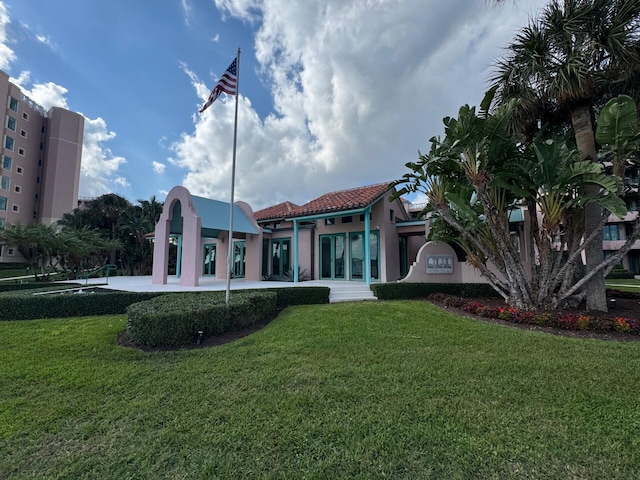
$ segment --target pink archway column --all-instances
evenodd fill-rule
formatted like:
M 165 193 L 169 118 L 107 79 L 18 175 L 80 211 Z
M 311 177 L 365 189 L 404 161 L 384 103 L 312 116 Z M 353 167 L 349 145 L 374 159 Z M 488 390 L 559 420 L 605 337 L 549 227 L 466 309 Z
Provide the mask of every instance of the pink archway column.
M 189 191 L 185 187 L 175 186 L 168 194 L 165 200 L 162 214 L 156 226 L 155 233 L 153 266 L 152 275 L 152 284 L 166 284 L 168 275 L 169 229 L 175 202 L 180 201 L 183 221 L 183 231 L 180 285 L 185 286 L 199 286 L 199 271 L 201 251 L 201 220 L 195 211 Z

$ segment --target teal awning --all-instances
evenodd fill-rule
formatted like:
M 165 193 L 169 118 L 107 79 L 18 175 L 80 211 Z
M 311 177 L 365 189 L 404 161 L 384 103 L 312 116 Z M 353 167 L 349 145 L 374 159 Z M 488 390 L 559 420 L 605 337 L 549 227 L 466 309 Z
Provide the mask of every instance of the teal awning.
M 201 218 L 201 235 L 204 237 L 217 238 L 221 232 L 226 232 L 229 228 L 230 203 L 191 195 L 196 214 Z M 238 205 L 234 205 L 233 216 L 233 233 L 258 234 L 258 230 L 252 222 Z M 181 208 L 180 202 L 176 202 L 173 213 L 170 228 L 170 234 L 181 234 L 183 230 Z

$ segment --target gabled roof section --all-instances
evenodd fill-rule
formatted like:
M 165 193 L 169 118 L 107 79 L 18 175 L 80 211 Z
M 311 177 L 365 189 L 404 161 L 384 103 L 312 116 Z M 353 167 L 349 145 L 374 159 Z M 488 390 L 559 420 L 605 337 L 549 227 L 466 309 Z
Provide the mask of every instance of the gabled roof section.
M 389 183 L 378 184 L 338 191 L 327 193 L 299 207 L 287 216 L 292 218 L 301 216 L 316 215 L 366 208 L 374 203 L 384 196 L 390 189 Z
M 259 222 L 263 221 L 272 220 L 277 220 L 282 219 L 289 215 L 297 209 L 299 208 L 299 206 L 289 201 L 286 201 L 281 203 L 258 211 L 254 213 L 255 220 Z
M 205 236 L 217 237 L 221 231 L 228 231 L 229 227 L 230 203 L 191 195 L 193 205 L 198 215 L 201 219 L 202 233 Z M 234 204 L 233 217 L 233 230 L 237 233 L 257 234 L 258 231 L 252 222 L 243 211 L 239 205 Z

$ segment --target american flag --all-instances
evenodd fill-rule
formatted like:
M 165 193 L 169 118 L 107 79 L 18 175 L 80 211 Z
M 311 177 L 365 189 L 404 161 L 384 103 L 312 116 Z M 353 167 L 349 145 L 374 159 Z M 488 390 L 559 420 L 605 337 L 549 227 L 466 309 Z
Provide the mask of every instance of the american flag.
M 237 56 L 224 73 L 212 90 L 207 101 L 198 112 L 203 113 L 220 95 L 223 92 L 232 95 L 237 95 Z

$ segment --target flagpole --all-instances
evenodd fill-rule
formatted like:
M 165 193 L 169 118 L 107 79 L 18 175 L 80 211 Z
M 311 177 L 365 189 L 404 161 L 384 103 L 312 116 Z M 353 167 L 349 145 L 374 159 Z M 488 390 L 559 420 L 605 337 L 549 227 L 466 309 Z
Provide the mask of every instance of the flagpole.
M 240 61 L 240 56 L 241 50 L 238 48 L 236 60 L 236 87 L 235 110 L 233 145 L 232 165 L 231 186 L 230 211 L 229 216 L 229 229 L 227 269 L 226 298 L 225 299 L 227 306 L 230 300 L 230 289 L 233 261 L 233 252 L 234 248 L 233 241 L 234 192 L 235 188 L 236 151 L 237 133 L 238 105 L 239 93 Z

